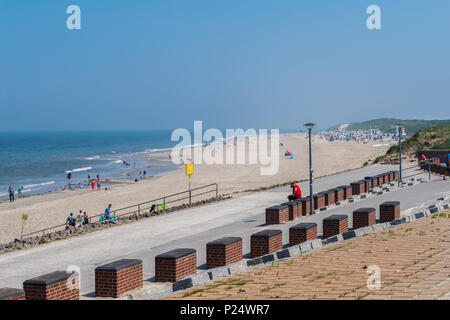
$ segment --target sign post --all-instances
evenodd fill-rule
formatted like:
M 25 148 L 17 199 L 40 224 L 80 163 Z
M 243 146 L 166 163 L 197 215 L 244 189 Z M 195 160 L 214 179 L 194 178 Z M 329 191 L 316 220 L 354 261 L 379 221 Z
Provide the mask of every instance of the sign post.
M 191 180 L 192 182 L 191 176 L 194 172 L 194 165 L 191 163 L 185 165 L 185 171 L 187 176 L 188 174 L 189 180 L 189 205 L 191 205 Z

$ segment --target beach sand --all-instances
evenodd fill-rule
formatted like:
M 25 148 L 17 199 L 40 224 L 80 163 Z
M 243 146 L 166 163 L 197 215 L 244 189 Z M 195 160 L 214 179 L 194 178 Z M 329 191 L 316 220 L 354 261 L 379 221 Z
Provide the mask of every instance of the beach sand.
M 22 214 L 27 214 L 29 217 L 24 230 L 24 234 L 41 229 L 63 223 L 70 212 L 77 214 L 80 209 L 87 212 L 89 216 L 100 214 L 109 203 L 113 205 L 113 210 L 146 201 L 166 195 L 188 190 L 188 179 L 182 165 L 174 170 L 150 177 L 137 183 L 125 184 L 119 184 L 109 187 L 108 190 L 94 191 L 90 189 L 57 191 L 19 199 L 12 203 L 6 201 L 0 202 L 0 244 L 20 238 L 22 219 Z M 225 194 L 295 181 L 309 179 L 308 141 L 306 134 L 280 134 L 280 141 L 284 146 L 280 148 L 279 169 L 277 174 L 266 176 L 260 174 L 260 165 L 251 165 L 247 164 L 239 165 L 214 164 L 210 165 L 203 164 L 195 166 L 192 178 L 192 188 L 218 182 L 219 194 Z M 315 178 L 360 167 L 367 161 L 385 153 L 389 146 L 375 142 L 371 142 L 366 144 L 353 142 L 328 142 L 315 135 L 313 139 L 313 166 L 315 173 Z M 287 149 L 295 155 L 294 159 L 289 159 L 283 156 Z M 168 153 L 150 157 L 163 159 L 168 157 Z M 235 148 L 231 142 L 226 148 Z M 145 168 L 136 168 L 140 170 Z

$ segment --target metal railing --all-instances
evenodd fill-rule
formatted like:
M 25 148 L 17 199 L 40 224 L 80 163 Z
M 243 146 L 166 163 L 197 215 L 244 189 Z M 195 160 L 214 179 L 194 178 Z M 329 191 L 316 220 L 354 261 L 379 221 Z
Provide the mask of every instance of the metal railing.
M 402 173 L 405 171 L 413 169 L 419 169 L 419 172 L 411 174 L 407 176 L 402 177 L 402 179 L 404 179 L 412 177 L 423 174 L 424 172 L 420 170 L 424 170 L 422 166 L 425 164 L 426 166 L 427 164 L 427 168 L 429 179 L 430 181 L 431 179 L 431 164 L 435 163 L 435 160 L 439 160 L 439 158 L 432 158 L 425 161 L 419 161 L 419 163 L 420 164 L 409 167 L 402 169 Z
M 167 206 L 166 205 L 178 202 L 181 204 L 187 203 L 183 200 L 188 200 L 189 205 L 191 205 L 192 199 L 206 194 L 215 193 L 215 197 L 211 198 L 218 198 L 218 184 L 216 183 L 203 186 L 157 198 L 150 200 L 126 207 L 125 207 L 110 211 L 110 215 L 114 217 L 114 220 L 120 217 L 136 214 L 137 218 L 139 218 L 140 213 L 149 212 L 153 204 L 156 206 L 161 205 Z M 44 235 L 50 231 L 53 230 L 66 227 L 66 223 L 31 232 L 23 235 L 25 237 L 36 234 L 40 234 Z M 101 217 L 103 213 L 89 217 L 89 223 L 91 223 L 93 219 Z M 203 191 L 206 189 L 211 189 L 209 190 Z M 202 191 L 198 193 L 197 191 Z

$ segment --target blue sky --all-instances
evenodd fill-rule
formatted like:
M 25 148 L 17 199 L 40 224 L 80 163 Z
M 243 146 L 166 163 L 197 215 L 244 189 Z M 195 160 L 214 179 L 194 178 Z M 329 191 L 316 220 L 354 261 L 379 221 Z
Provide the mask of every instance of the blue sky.
M 128 1 L 102 0 L 0 0 L 0 130 L 44 130 L 151 129 L 192 128 L 194 120 L 203 120 L 206 127 L 231 128 L 296 128 L 310 120 L 324 128 L 339 123 L 386 117 L 438 119 L 450 118 L 450 82 L 450 0 L 347 1 L 289 0 L 132 0 Z M 369 31 L 366 27 L 366 8 L 372 4 L 380 5 L 382 30 Z M 71 3 L 81 7 L 82 30 L 66 29 L 66 9 Z

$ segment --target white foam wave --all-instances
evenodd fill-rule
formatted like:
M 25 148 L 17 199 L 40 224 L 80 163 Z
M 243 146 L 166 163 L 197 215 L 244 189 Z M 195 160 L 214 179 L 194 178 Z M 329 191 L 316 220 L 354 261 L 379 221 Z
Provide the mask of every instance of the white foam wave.
M 72 172 L 70 173 L 76 172 L 80 172 L 85 171 L 92 170 L 92 167 L 86 167 L 82 168 L 77 168 L 72 170 L 64 171 L 67 173 Z
M 26 185 L 25 184 L 24 189 L 28 189 L 41 186 L 50 185 L 55 183 L 55 181 L 49 181 L 47 182 L 40 183 L 38 184 L 34 184 Z M 25 192 L 25 190 L 22 191 Z
M 100 159 L 100 156 L 99 155 L 95 155 L 97 156 L 89 157 L 85 158 L 85 160 L 93 160 Z

